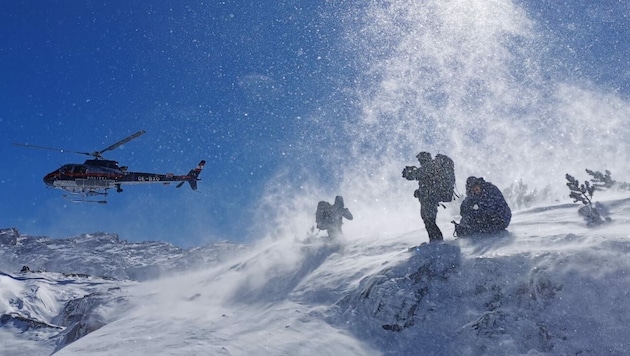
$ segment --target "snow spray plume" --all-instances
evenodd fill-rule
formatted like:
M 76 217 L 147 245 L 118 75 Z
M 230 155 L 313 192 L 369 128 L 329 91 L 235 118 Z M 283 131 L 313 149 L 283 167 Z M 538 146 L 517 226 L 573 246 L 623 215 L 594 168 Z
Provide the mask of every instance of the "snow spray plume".
M 413 155 L 420 150 L 448 153 L 456 161 L 460 186 L 468 175 L 484 176 L 489 180 L 504 186 L 521 178 L 540 186 L 552 181 L 562 182 L 567 165 L 582 167 L 585 162 L 603 160 L 615 166 L 623 166 L 630 131 L 624 121 L 630 111 L 630 103 L 610 93 L 600 92 L 555 78 L 545 79 L 545 63 L 554 61 L 543 50 L 545 33 L 540 33 L 525 11 L 510 1 L 431 1 L 427 2 L 397 1 L 387 4 L 376 2 L 365 13 L 365 25 L 358 31 L 349 33 L 370 78 L 357 93 L 362 99 L 363 114 L 348 126 L 358 142 L 371 142 L 367 151 L 356 145 L 355 161 L 367 156 L 373 162 L 373 152 L 382 153 L 388 158 Z
M 553 63 L 560 61 L 548 47 L 559 45 L 563 39 L 542 30 L 524 8 L 511 1 L 430 0 L 424 1 L 401 0 L 389 2 L 376 1 L 341 18 L 345 31 L 343 41 L 354 56 L 359 76 L 353 89 L 339 88 L 339 94 L 349 96 L 359 112 L 356 116 L 343 117 L 346 144 L 342 146 L 311 147 L 311 154 L 331 158 L 327 162 L 338 165 L 340 176 L 331 195 L 342 194 L 349 204 L 381 218 L 362 222 L 366 229 L 380 231 L 382 223 L 410 213 L 417 218 L 417 203 L 407 197 L 414 190 L 398 176 L 405 165 L 415 164 L 413 157 L 420 151 L 445 153 L 455 160 L 458 190 L 462 192 L 466 176 L 482 176 L 503 189 L 522 180 L 532 189 L 553 188 L 548 198 L 567 200 L 563 181 L 565 172 L 600 162 L 623 176 L 628 176 L 627 157 L 630 128 L 625 122 L 630 115 L 630 101 L 611 90 L 602 89 L 590 84 L 590 78 L 568 77 L 561 71 L 554 71 Z M 315 208 L 316 198 L 308 205 Z

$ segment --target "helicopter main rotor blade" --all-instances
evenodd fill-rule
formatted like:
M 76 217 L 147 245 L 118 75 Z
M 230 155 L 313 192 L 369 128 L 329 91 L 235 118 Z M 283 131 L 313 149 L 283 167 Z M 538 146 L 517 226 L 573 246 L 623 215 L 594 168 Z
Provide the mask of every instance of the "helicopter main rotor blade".
M 141 130 L 120 141 L 100 151 L 98 151 L 94 153 L 91 154 L 95 156 L 96 157 L 100 157 L 103 152 L 110 151 L 117 148 L 122 145 L 140 136 L 146 132 L 145 130 Z
M 92 153 L 69 150 L 57 148 L 46 147 L 27 144 L 13 143 L 13 145 L 25 147 L 30 148 L 42 149 L 55 151 L 63 153 L 74 153 L 86 155 L 92 155 Z

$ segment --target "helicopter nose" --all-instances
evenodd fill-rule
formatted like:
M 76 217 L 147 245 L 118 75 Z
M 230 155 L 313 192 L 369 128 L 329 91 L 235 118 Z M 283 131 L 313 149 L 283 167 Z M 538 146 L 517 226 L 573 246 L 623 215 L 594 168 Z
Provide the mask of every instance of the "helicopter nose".
M 55 174 L 54 172 L 46 175 L 43 179 L 44 183 L 47 185 L 52 186 L 55 179 Z

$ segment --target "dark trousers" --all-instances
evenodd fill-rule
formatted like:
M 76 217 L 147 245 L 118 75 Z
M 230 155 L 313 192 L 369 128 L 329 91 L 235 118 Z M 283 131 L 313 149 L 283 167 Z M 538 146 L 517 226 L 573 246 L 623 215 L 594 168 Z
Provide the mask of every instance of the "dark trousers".
M 496 233 L 505 230 L 508 225 L 502 218 L 495 216 L 486 216 L 477 214 L 475 217 L 466 216 L 462 217 L 461 223 L 456 225 L 455 232 L 458 237 L 466 236 L 481 233 Z
M 436 222 L 437 215 L 439 204 L 439 202 L 430 201 L 426 201 L 420 200 L 421 208 L 420 213 L 423 221 L 428 234 L 430 242 L 443 240 L 443 235 Z

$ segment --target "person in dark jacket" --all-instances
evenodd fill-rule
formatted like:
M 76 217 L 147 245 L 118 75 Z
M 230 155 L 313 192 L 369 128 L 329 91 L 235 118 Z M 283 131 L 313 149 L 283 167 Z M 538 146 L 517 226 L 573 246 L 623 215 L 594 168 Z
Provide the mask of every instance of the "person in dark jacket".
M 460 214 L 462 218 L 459 224 L 455 223 L 455 234 L 459 237 L 482 233 L 495 233 L 507 229 L 511 220 L 511 211 L 502 193 L 496 186 L 480 177 L 471 176 L 467 179 L 466 186 L 466 197 L 462 203 L 460 209 Z
M 419 185 L 418 189 L 414 192 L 414 196 L 419 200 L 421 206 L 420 211 L 421 219 L 423 220 L 430 242 L 442 241 L 443 237 L 442 233 L 436 222 L 438 209 L 440 202 L 440 198 L 437 194 L 439 183 L 431 154 L 427 152 L 420 152 L 416 157 L 421 167 L 408 166 L 402 171 L 402 177 L 408 180 L 417 180 Z
M 336 196 L 334 204 L 332 205 L 327 202 L 323 201 L 319 203 L 316 213 L 316 220 L 317 228 L 321 230 L 326 230 L 329 237 L 333 238 L 338 236 L 343 235 L 341 228 L 342 224 L 342 219 L 353 220 L 353 216 L 349 210 L 344 204 L 343 197 L 339 196 Z

